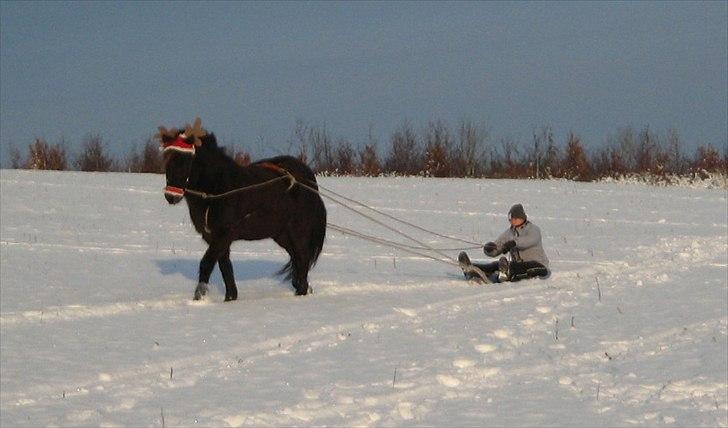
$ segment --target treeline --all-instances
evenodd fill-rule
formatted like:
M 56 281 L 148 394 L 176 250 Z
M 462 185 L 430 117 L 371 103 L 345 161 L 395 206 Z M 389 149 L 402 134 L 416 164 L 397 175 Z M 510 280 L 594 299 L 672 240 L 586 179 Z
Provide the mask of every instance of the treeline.
M 10 165 L 12 169 L 67 170 L 97 172 L 163 173 L 162 159 L 159 150 L 159 143 L 151 139 L 147 140 L 140 153 L 137 149 L 132 150 L 124 159 L 114 159 L 109 153 L 100 136 L 95 135 L 86 137 L 82 142 L 81 153 L 71 162 L 69 158 L 65 142 L 50 144 L 44 140 L 38 138 L 28 147 L 25 158 L 16 147 L 10 148 L 9 155 Z
M 685 153 L 677 131 L 660 134 L 646 127 L 640 130 L 627 127 L 606 138 L 600 146 L 587 151 L 578 134 L 572 132 L 559 142 L 549 127 L 543 127 L 534 133 L 531 141 L 525 142 L 509 138 L 492 139 L 485 128 L 470 121 L 462 121 L 454 128 L 442 121 L 433 121 L 419 131 L 408 122 L 402 123 L 391 135 L 384 150 L 381 143 L 370 133 L 365 142 L 357 146 L 344 137 L 334 137 L 324 126 L 313 126 L 298 120 L 289 139 L 288 152 L 307 162 L 318 174 L 370 176 L 389 175 L 412 175 L 436 177 L 527 178 L 558 178 L 587 181 L 635 175 L 658 177 L 705 175 L 711 173 L 728 174 L 728 146 L 722 152 L 712 145 L 701 145 L 691 154 Z M 38 138 L 30 145 L 24 158 L 18 149 L 11 149 L 10 160 L 12 168 L 59 170 L 142 172 L 161 173 L 163 169 L 158 143 L 149 139 L 140 150 L 134 149 L 124 159 L 112 159 L 99 135 L 84 138 L 80 155 L 72 162 L 68 158 L 64 142 L 52 145 Z M 243 148 L 227 149 L 240 165 L 248 165 L 252 155 Z

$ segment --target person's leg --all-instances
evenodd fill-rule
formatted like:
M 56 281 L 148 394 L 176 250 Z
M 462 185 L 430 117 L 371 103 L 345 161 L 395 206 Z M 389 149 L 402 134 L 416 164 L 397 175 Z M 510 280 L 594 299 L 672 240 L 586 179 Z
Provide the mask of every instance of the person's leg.
M 473 266 L 480 268 L 485 274 L 490 275 L 499 270 L 498 262 L 492 262 L 490 263 L 473 263 Z
M 472 264 L 466 252 L 461 252 L 458 257 L 458 261 L 466 279 L 480 279 L 486 282 L 495 282 L 491 276 L 498 268 L 498 263 L 478 264 Z
M 539 277 L 546 277 L 550 275 L 550 270 L 540 263 L 531 261 L 525 262 L 510 262 L 508 271 L 509 281 L 515 282 L 524 279 Z

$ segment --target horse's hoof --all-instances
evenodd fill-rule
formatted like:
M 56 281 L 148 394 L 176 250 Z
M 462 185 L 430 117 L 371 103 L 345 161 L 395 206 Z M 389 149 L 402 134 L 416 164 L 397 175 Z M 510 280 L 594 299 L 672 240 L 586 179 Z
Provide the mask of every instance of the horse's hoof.
M 196 288 L 194 295 L 194 300 L 200 300 L 206 295 L 207 291 L 207 284 L 200 282 Z
M 237 300 L 237 296 L 226 296 L 224 300 L 226 302 L 233 301 Z

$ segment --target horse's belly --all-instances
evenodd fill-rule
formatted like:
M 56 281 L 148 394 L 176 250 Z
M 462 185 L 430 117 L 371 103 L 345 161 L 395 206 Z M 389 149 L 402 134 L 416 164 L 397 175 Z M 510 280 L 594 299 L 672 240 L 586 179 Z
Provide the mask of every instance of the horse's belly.
M 256 215 L 250 215 L 240 224 L 237 231 L 238 239 L 251 240 L 257 240 L 276 237 L 281 229 L 282 219 L 270 215 L 266 216 Z

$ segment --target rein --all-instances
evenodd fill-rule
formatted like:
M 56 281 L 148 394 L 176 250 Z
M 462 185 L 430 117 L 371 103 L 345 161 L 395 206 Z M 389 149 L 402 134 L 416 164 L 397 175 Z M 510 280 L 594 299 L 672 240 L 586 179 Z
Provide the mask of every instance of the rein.
M 287 170 L 271 163 L 262 163 L 257 165 L 260 166 L 283 174 L 283 175 L 261 183 L 242 187 L 218 194 L 212 194 L 192 189 L 184 189 L 184 192 L 200 198 L 204 200 L 212 200 L 224 198 L 234 194 L 256 189 L 270 185 L 279 181 L 290 180 L 290 184 L 286 190 L 289 191 L 297 182 L 296 178 Z
M 286 193 L 297 184 L 308 191 L 318 194 L 369 220 L 374 222 L 418 245 L 412 245 L 396 242 L 365 234 L 327 222 L 328 226 L 341 233 L 382 245 L 388 246 L 411 254 L 450 265 L 459 266 L 458 262 L 448 255 L 444 251 L 462 250 L 480 248 L 480 244 L 454 237 L 437 233 L 418 226 L 377 210 L 360 202 L 346 197 L 326 188 L 317 189 L 305 183 L 299 181 L 287 170 L 277 165 L 268 162 L 264 162 L 256 165 L 283 174 L 275 178 L 258 184 L 241 187 L 219 194 L 212 194 L 192 189 L 178 189 L 204 200 L 212 200 L 224 198 L 235 194 L 264 187 L 279 181 L 289 180 L 290 184 L 286 190 Z M 477 246 L 462 248 L 435 248 L 365 213 L 350 206 L 347 202 L 355 204 L 395 221 L 436 236 Z M 205 213 L 205 229 L 209 231 L 207 224 L 208 209 Z M 437 256 L 430 255 L 421 251 L 433 251 Z M 329 195 L 321 191 L 331 193 L 336 196 Z

